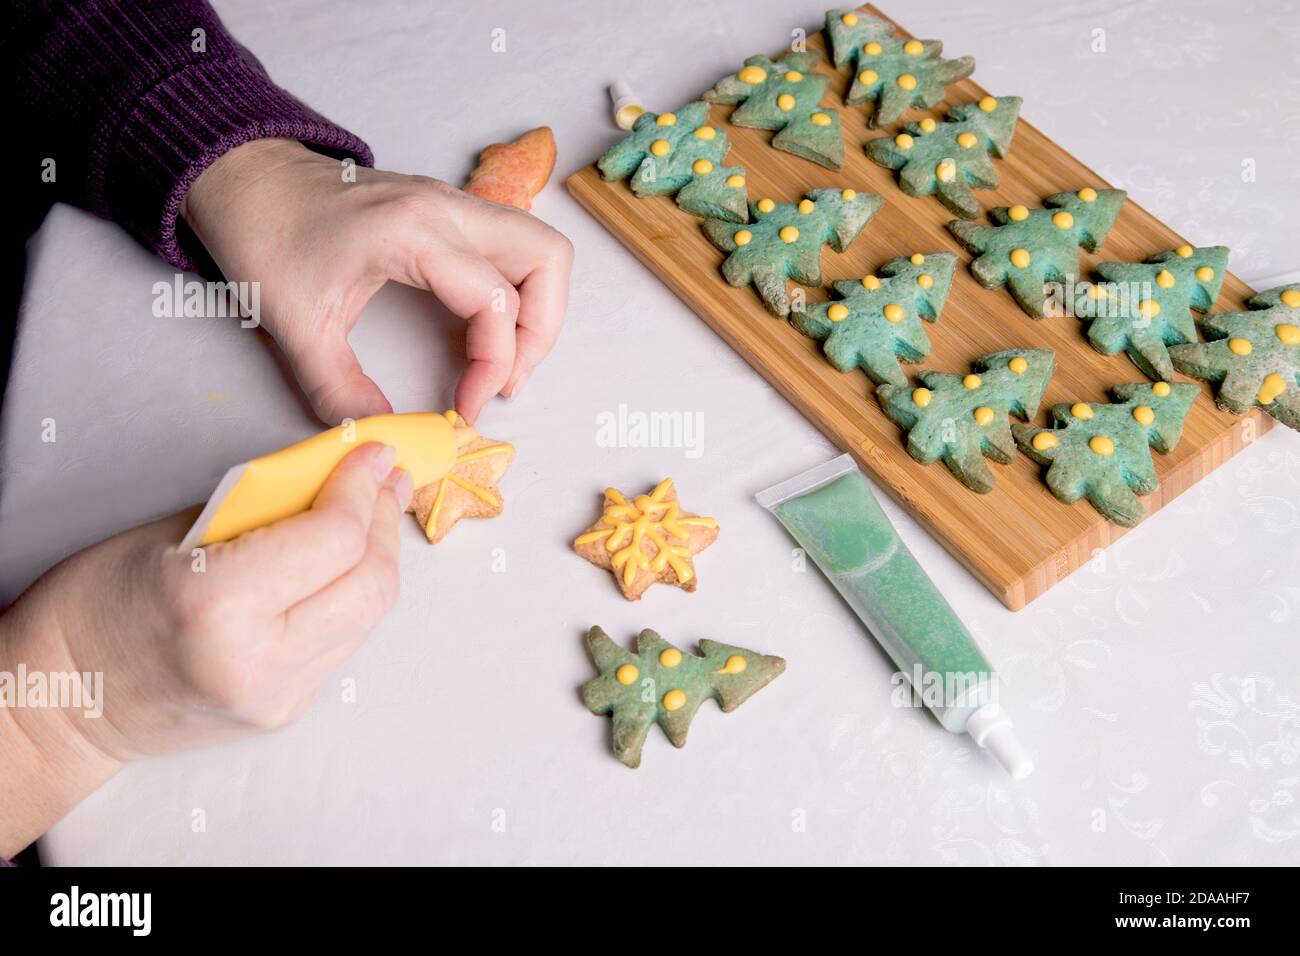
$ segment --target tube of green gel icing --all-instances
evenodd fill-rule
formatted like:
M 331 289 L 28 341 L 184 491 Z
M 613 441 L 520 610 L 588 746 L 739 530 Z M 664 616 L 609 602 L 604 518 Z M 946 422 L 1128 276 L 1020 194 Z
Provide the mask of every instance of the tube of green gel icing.
M 850 455 L 843 455 L 757 494 L 756 501 L 773 513 L 824 573 L 912 685 L 913 691 L 949 732 L 969 734 L 981 747 L 986 748 L 1016 780 L 1032 772 L 1033 762 L 996 699 L 996 675 L 977 644 L 897 534 Z

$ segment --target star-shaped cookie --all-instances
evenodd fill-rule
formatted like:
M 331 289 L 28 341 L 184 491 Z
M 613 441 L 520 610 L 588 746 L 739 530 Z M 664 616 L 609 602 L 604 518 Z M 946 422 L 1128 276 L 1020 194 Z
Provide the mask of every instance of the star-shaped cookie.
M 493 518 L 501 514 L 504 504 L 498 485 L 513 461 L 515 451 L 512 445 L 483 437 L 452 410 L 447 416 L 454 426 L 457 449 L 457 458 L 450 471 L 439 480 L 415 490 L 408 510 L 414 513 L 423 528 L 430 543 L 439 542 L 461 518 Z
M 615 488 L 606 488 L 603 512 L 599 520 L 575 539 L 573 546 L 577 554 L 599 567 L 611 570 L 627 600 L 638 600 L 653 583 L 673 584 L 687 591 L 695 590 L 697 583 L 693 560 L 694 556 L 712 544 L 720 531 L 715 519 L 680 510 L 672 478 L 665 478 L 652 491 L 629 500 Z

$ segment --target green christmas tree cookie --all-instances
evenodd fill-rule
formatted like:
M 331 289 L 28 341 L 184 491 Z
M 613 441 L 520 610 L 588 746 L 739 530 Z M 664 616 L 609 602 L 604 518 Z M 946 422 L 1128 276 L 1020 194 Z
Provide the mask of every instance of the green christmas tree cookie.
M 837 252 L 843 251 L 859 234 L 884 203 L 878 195 L 849 189 L 816 189 L 808 192 L 797 205 L 761 199 L 751 205 L 752 224 L 743 227 L 717 218 L 704 221 L 704 231 L 716 246 L 729 254 L 723 264 L 723 273 L 730 285 L 739 287 L 753 283 L 769 311 L 782 318 L 790 314 L 790 304 L 786 283 L 788 277 L 808 286 L 821 284 L 820 262 L 821 246 L 828 243 Z
M 1113 355 L 1123 350 L 1148 377 L 1158 380 L 1172 379 L 1174 372 L 1167 346 L 1197 342 L 1193 311 L 1208 312 L 1220 292 L 1230 251 L 1222 246 L 1201 248 L 1183 247 L 1156 255 L 1144 263 L 1105 262 L 1096 267 L 1101 282 L 1078 287 L 1074 307 L 1076 317 L 1092 320 L 1087 332 L 1091 345 L 1102 354 Z
M 1232 313 L 1213 313 L 1205 318 L 1201 326 L 1210 342 L 1175 346 L 1170 351 L 1174 367 L 1184 374 L 1217 384 L 1216 402 L 1220 408 L 1237 415 L 1243 414 L 1252 407 L 1259 407 L 1286 426 L 1300 431 L 1300 287 L 1299 283 L 1279 287 L 1257 294 L 1247 302 L 1252 311 Z
M 812 72 L 822 60 L 817 52 L 788 53 L 777 63 L 762 55 L 749 57 L 739 71 L 722 79 L 704 95 L 704 100 L 725 104 L 742 104 L 730 115 L 730 122 L 736 126 L 778 131 L 770 145 L 835 170 L 842 166 L 844 154 L 843 139 L 838 112 L 830 108 L 823 109 L 819 105 L 828 88 L 829 77 Z
M 974 363 L 974 371 L 966 376 L 926 370 L 917 375 L 922 384 L 914 389 L 906 385 L 881 385 L 876 392 L 888 417 L 908 431 L 907 448 L 912 457 L 924 465 L 942 458 L 949 469 L 964 485 L 981 494 L 991 491 L 995 479 L 984 457 L 1005 465 L 1013 459 L 1016 447 L 1008 418 L 1010 414 L 1026 420 L 1035 415 L 1054 366 L 1054 353 L 1048 349 L 1008 350 L 982 357 Z
M 745 222 L 747 195 L 743 168 L 721 166 L 729 145 L 726 132 L 708 124 L 708 104 L 696 101 L 673 113 L 643 113 L 636 121 L 630 134 L 606 152 L 596 163 L 606 181 L 630 180 L 631 189 L 639 197 L 677 194 L 677 204 L 691 214 Z
M 938 123 L 930 117 L 907 125 L 898 135 L 871 140 L 866 147 L 867 154 L 877 164 L 899 171 L 899 185 L 905 194 L 916 197 L 935 195 L 951 212 L 968 219 L 977 218 L 982 208 L 971 190 L 996 188 L 1000 181 L 989 156 L 1003 158 L 1009 150 L 1016 126 L 1022 101 L 1020 97 L 997 97 L 989 97 L 953 108 L 945 122 Z
M 794 316 L 792 323 L 805 334 L 824 341 L 823 349 L 829 362 L 842 372 L 860 366 L 873 382 L 905 386 L 908 381 L 898 362 L 917 363 L 929 353 L 930 343 L 921 322 L 936 322 L 945 302 L 955 270 L 956 256 L 950 253 L 916 254 L 909 258 L 897 258 L 883 265 L 877 274 L 832 283 L 839 300 L 820 303 Z
M 1027 424 L 1012 427 L 1016 441 L 1029 457 L 1048 468 L 1046 479 L 1049 488 L 1062 502 L 1073 503 L 1084 497 L 1109 520 L 1127 528 L 1136 525 L 1146 513 L 1137 496 L 1153 493 L 1159 485 L 1149 447 L 1165 455 L 1177 445 L 1186 416 L 1199 389 L 1194 384 L 1161 382 L 1115 386 L 1116 404 L 1060 404 L 1051 409 L 1056 428 L 1044 429 Z
M 833 10 L 827 13 L 826 27 L 836 68 L 851 65 L 853 80 L 844 102 L 852 105 L 875 100 L 876 108 L 869 122 L 872 127 L 880 128 L 894 124 L 909 107 L 932 108 L 944 99 L 946 86 L 969 77 L 975 68 L 974 57 L 947 60 L 940 58 L 942 43 L 936 40 L 906 40 L 894 37 L 892 25 L 881 19 L 852 11 Z
M 1093 253 L 1100 247 L 1118 215 L 1127 193 L 1122 190 L 1084 188 L 1075 193 L 1058 193 L 1044 199 L 1045 208 L 1031 210 L 1022 205 L 995 208 L 988 214 L 995 226 L 959 221 L 949 222 L 948 227 L 968 251 L 978 256 L 971 265 L 972 274 L 986 289 L 1007 286 L 1022 309 L 1033 318 L 1043 318 L 1047 312 L 1047 295 L 1043 285 L 1048 282 L 1065 284 L 1078 274 L 1078 245 Z
M 659 723 L 674 746 L 684 747 L 690 723 L 701 705 L 709 698 L 716 699 L 724 712 L 730 712 L 785 671 L 786 660 L 709 640 L 699 642 L 703 657 L 683 653 L 652 630 L 646 629 L 638 635 L 636 655 L 615 644 L 601 628 L 592 626 L 585 641 L 600 674 L 581 688 L 582 701 L 596 715 L 613 714 L 613 750 L 622 763 L 635 769 L 640 764 L 642 748 L 652 723 Z

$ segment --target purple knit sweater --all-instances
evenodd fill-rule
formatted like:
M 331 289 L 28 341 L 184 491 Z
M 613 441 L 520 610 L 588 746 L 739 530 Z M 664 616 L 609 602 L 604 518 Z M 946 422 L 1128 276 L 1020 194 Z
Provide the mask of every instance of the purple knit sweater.
M 192 270 L 208 264 L 207 257 L 177 218 L 182 199 L 198 175 L 226 151 L 257 138 L 291 138 L 330 155 L 354 157 L 361 165 L 373 165 L 372 153 L 362 140 L 334 125 L 272 82 L 258 60 L 226 32 L 215 12 L 202 0 L 19 0 L 8 16 L 17 24 L 13 43 L 21 126 L 34 149 L 32 176 L 38 178 L 47 158 L 56 162 L 56 182 L 42 183 L 47 199 L 67 202 L 115 222 L 176 267 Z

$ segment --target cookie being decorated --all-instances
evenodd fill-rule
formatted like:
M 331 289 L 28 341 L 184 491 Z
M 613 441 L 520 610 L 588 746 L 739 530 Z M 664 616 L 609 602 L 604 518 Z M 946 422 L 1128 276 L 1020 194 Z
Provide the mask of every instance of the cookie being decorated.
M 937 123 L 930 118 L 906 124 L 901 133 L 872 140 L 865 145 L 868 156 L 876 163 L 899 172 L 899 186 L 905 194 L 915 197 L 934 195 L 953 213 L 967 219 L 980 216 L 981 206 L 971 190 L 997 188 L 1000 179 L 989 157 L 1004 158 L 1008 153 L 1015 131 L 1022 99 L 1014 96 L 998 97 L 987 96 L 977 102 L 954 107 L 945 122 Z
M 971 264 L 972 275 L 986 288 L 1008 287 L 1021 309 L 1035 319 L 1047 315 L 1048 297 L 1044 285 L 1049 282 L 1067 285 L 1079 274 L 1078 246 L 1092 253 L 1100 248 L 1120 211 L 1127 193 L 1122 190 L 1085 187 L 1074 193 L 1059 193 L 1046 197 L 1043 208 L 1029 209 L 1022 205 L 995 208 L 988 214 L 995 226 L 959 221 L 949 222 L 948 227 L 967 250 L 978 257 Z
M 754 284 L 770 313 L 780 317 L 788 316 L 791 310 L 786 282 L 789 278 L 806 285 L 821 285 L 820 258 L 822 244 L 829 244 L 834 251 L 843 252 L 885 203 L 878 195 L 848 189 L 816 189 L 808 192 L 798 204 L 777 203 L 765 197 L 750 205 L 751 224 L 740 226 L 718 219 L 705 220 L 704 231 L 710 240 L 728 255 L 722 266 L 727 282 L 736 287 Z
M 1017 451 L 1008 419 L 1009 414 L 1027 420 L 1034 416 L 1054 368 L 1054 353 L 1048 349 L 1005 350 L 976 360 L 971 374 L 959 375 L 928 370 L 919 373 L 920 386 L 882 385 L 876 392 L 887 415 L 908 432 L 907 447 L 910 456 L 924 465 L 941 459 L 957 479 L 977 493 L 991 492 L 995 479 L 984 458 L 1008 465 Z
M 857 280 L 838 281 L 831 284 L 838 300 L 819 303 L 793 316 L 793 324 L 806 334 L 823 341 L 823 350 L 829 362 L 842 372 L 861 367 L 874 383 L 892 383 L 904 387 L 908 380 L 898 363 L 918 363 L 929 353 L 930 343 L 921 322 L 936 322 L 946 300 L 956 266 L 956 256 L 950 253 L 918 253 L 889 261 L 876 272 Z
M 454 411 L 449 411 L 445 415 L 453 425 L 458 455 L 450 471 L 440 480 L 415 490 L 407 510 L 413 512 L 423 528 L 430 543 L 438 543 L 461 518 L 494 518 L 502 513 L 504 504 L 498 485 L 513 461 L 515 452 L 512 445 L 481 436 Z
M 1176 346 L 1170 349 L 1173 366 L 1182 373 L 1217 385 L 1216 402 L 1219 407 L 1238 416 L 1257 406 L 1286 426 L 1300 431 L 1300 283 L 1281 286 L 1255 295 L 1248 302 L 1249 312 L 1208 314 L 1201 325 L 1208 342 Z
M 1086 332 L 1094 349 L 1109 356 L 1124 350 L 1143 373 L 1155 380 L 1170 380 L 1175 372 L 1167 346 L 1197 342 L 1193 311 L 1208 312 L 1220 292 L 1230 251 L 1222 246 L 1199 248 L 1185 246 L 1158 254 L 1144 263 L 1104 262 L 1096 267 L 1101 281 L 1079 287 L 1074 304 L 1075 316 L 1092 320 Z
M 582 702 L 596 715 L 613 715 L 613 750 L 620 761 L 632 769 L 640 765 L 643 745 L 652 724 L 658 723 L 676 748 L 685 746 L 689 726 L 700 706 L 708 699 L 716 699 L 724 713 L 734 710 L 784 671 L 787 662 L 783 659 L 708 640 L 700 641 L 701 657 L 683 653 L 651 629 L 639 633 L 635 655 L 613 642 L 600 627 L 592 627 L 585 640 L 600 675 L 581 687 Z
M 747 194 L 742 167 L 723 167 L 723 159 L 729 147 L 725 130 L 708 125 L 708 104 L 696 101 L 672 113 L 643 113 L 637 118 L 629 135 L 609 149 L 596 163 L 606 181 L 630 180 L 631 189 L 639 197 L 677 194 L 678 206 L 696 215 L 712 216 L 737 222 L 745 222 Z
M 573 546 L 577 554 L 599 567 L 612 571 L 623 594 L 629 600 L 638 600 L 651 585 L 657 583 L 675 585 L 687 591 L 695 591 L 697 583 L 693 557 L 716 541 L 719 529 L 715 519 L 680 510 L 672 478 L 666 478 L 650 492 L 629 500 L 615 488 L 606 489 L 602 514 L 599 520 L 575 539 Z
M 941 59 L 942 45 L 941 41 L 894 38 L 892 24 L 878 18 L 853 11 L 834 10 L 827 12 L 826 29 L 836 67 L 851 66 L 854 78 L 844 101 L 850 106 L 874 100 L 876 106 L 868 125 L 878 128 L 893 125 L 910 107 L 931 108 L 943 100 L 947 86 L 969 77 L 975 68 L 975 59 L 968 56 L 953 60 Z
M 740 70 L 725 77 L 703 96 L 706 101 L 724 104 L 739 104 L 728 120 L 735 126 L 776 131 L 771 146 L 835 170 L 841 169 L 844 155 L 843 138 L 838 111 L 819 105 L 828 88 L 829 77 L 813 72 L 821 61 L 820 53 L 810 52 L 787 54 L 778 62 L 761 55 L 748 58 Z
M 1177 445 L 1185 418 L 1199 389 L 1191 383 L 1157 382 L 1115 386 L 1113 392 L 1117 402 L 1109 404 L 1077 403 L 1073 405 L 1059 404 L 1051 410 L 1056 427 L 1047 430 L 1030 425 L 1014 425 L 1012 430 L 1017 444 L 1033 460 L 1048 467 L 1046 482 L 1057 498 L 1071 504 L 1084 497 L 1107 519 L 1125 527 L 1134 527 L 1146 513 L 1137 496 L 1152 493 L 1159 487 L 1150 448 L 1165 455 Z

